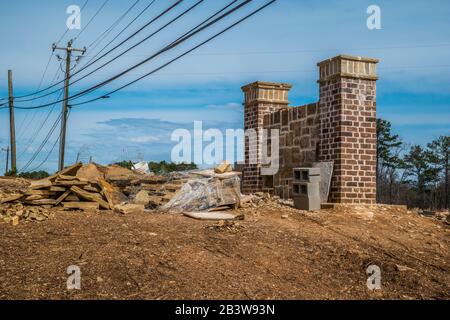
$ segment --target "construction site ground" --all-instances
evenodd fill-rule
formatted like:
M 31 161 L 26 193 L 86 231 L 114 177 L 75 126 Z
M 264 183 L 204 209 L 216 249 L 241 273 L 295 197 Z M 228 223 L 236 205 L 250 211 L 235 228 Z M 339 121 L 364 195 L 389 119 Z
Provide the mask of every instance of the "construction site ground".
M 245 216 L 244 220 L 229 222 L 199 221 L 177 214 L 146 213 L 123 215 L 109 211 L 63 211 L 57 208 L 50 209 L 54 213 L 49 219 L 39 222 L 21 222 L 17 227 L 0 221 L 0 299 L 329 299 L 450 299 L 450 245 L 449 227 L 446 222 L 422 216 L 399 207 L 382 206 L 372 207 L 341 207 L 309 213 L 278 204 L 272 201 L 263 201 L 235 210 Z M 368 290 L 366 269 L 373 264 L 381 267 L 381 290 Z M 73 264 L 81 268 L 81 290 L 67 290 L 67 268 Z M 12 191 L 16 182 L 12 179 L 2 184 L 4 193 Z

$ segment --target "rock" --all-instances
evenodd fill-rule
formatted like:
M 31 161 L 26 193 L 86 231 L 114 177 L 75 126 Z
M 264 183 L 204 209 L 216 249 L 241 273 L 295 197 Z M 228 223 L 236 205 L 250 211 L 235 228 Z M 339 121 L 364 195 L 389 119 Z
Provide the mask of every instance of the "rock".
M 396 265 L 397 270 L 401 272 L 410 271 L 414 271 L 416 270 L 409 267 L 400 265 Z
M 89 181 L 91 181 L 98 182 L 99 178 L 103 178 L 104 176 L 98 169 L 96 165 L 92 163 L 91 163 L 81 167 L 76 174 L 76 177 L 79 178 L 85 179 Z
M 214 172 L 218 174 L 222 174 L 224 173 L 231 172 L 232 170 L 231 164 L 229 162 L 225 161 L 218 166 L 214 169 Z
M 19 223 L 19 217 L 17 216 L 13 216 L 15 217 L 12 217 L 10 221 L 11 221 L 11 223 L 13 226 L 17 226 Z
M 143 190 L 140 190 L 135 196 L 133 202 L 134 204 L 138 204 L 146 206 L 147 205 L 150 203 L 151 199 L 147 191 Z
M 119 213 L 124 214 L 136 214 L 143 213 L 145 208 L 145 206 L 141 204 L 119 204 L 114 207 L 114 210 Z
M 285 214 L 286 215 L 282 215 L 281 218 L 284 219 L 288 219 L 289 217 L 289 215 Z
M 19 195 L 15 195 L 9 196 L 5 198 L 0 200 L 0 202 L 1 204 L 15 201 L 20 199 L 24 196 L 20 194 Z
M 36 190 L 44 188 L 48 188 L 52 186 L 52 182 L 47 178 L 45 179 L 34 181 L 32 181 L 29 187 L 30 190 Z

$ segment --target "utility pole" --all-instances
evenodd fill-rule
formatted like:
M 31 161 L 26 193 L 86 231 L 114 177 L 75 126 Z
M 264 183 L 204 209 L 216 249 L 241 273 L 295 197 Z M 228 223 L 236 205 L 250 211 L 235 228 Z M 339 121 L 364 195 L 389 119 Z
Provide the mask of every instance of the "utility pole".
M 6 149 L 5 148 L 1 148 L 3 149 L 1 150 L 6 152 L 6 157 L 5 172 L 5 176 L 8 172 L 9 156 L 9 147 L 8 145 Z
M 65 77 L 64 98 L 62 108 L 61 128 L 60 137 L 59 162 L 59 171 L 65 168 L 64 167 L 65 145 L 67 122 L 68 105 L 69 89 L 70 80 L 71 62 L 71 58 L 72 52 L 80 52 L 84 55 L 86 48 L 81 49 L 77 49 L 72 47 L 72 39 L 68 43 L 66 48 L 61 48 L 56 46 L 56 44 L 53 44 L 53 51 L 58 50 L 62 50 L 66 51 L 66 64 Z
M 10 139 L 11 161 L 11 171 L 14 173 L 16 170 L 16 150 L 15 131 L 14 110 L 14 105 L 12 77 L 12 70 L 8 70 L 8 83 L 9 99 L 9 103 L 10 125 Z

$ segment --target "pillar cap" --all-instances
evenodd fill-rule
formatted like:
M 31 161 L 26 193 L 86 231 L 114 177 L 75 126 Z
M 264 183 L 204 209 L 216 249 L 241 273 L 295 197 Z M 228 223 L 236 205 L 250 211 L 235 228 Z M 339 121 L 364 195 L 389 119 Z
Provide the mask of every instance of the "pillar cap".
M 290 90 L 292 87 L 292 85 L 287 83 L 277 83 L 271 82 L 257 81 L 252 83 L 251 83 L 242 87 L 241 88 L 242 91 L 248 91 L 248 90 L 253 88 L 268 89 Z
M 379 59 L 366 57 L 346 55 L 339 55 L 337 56 L 318 63 L 320 71 L 320 77 L 319 82 L 330 80 L 340 77 L 372 80 L 376 81 L 378 78 L 376 71 L 376 66 L 379 62 Z

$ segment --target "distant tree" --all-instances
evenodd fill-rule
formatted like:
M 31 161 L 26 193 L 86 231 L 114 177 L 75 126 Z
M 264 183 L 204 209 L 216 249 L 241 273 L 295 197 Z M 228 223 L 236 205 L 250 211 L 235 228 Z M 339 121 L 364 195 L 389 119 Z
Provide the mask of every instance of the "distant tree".
M 405 172 L 405 176 L 409 179 L 407 181 L 417 193 L 418 199 L 414 203 L 420 207 L 425 207 L 426 200 L 424 197 L 426 192 L 430 190 L 433 187 L 433 183 L 437 180 L 438 175 L 438 171 L 431 163 L 429 153 L 419 145 L 413 145 L 408 154 L 406 154 L 403 160 Z
M 450 136 L 442 136 L 428 144 L 428 156 L 431 162 L 435 167 L 439 174 L 443 176 L 444 194 L 444 207 L 449 209 L 449 182 L 450 160 Z
M 392 133 L 390 122 L 382 119 L 377 119 L 377 184 L 379 187 L 377 190 L 377 197 L 380 202 L 382 186 L 387 185 L 389 189 L 389 202 L 392 204 L 393 188 L 396 177 L 397 171 L 403 165 L 400 155 L 402 149 L 403 143 L 398 135 Z
M 154 172 L 155 174 L 162 175 L 169 174 L 167 173 L 174 172 L 185 171 L 194 170 L 198 168 L 196 164 L 192 163 L 179 163 L 169 162 L 162 160 L 164 161 L 156 162 L 150 162 L 148 163 L 150 171 Z
M 133 165 L 132 161 L 123 161 L 119 162 L 115 163 L 115 164 L 124 168 L 130 169 L 131 170 L 133 166 Z
M 18 177 L 35 180 L 43 179 L 49 177 L 50 175 L 48 172 L 44 171 L 35 171 L 31 172 L 22 172 L 18 174 Z

